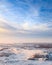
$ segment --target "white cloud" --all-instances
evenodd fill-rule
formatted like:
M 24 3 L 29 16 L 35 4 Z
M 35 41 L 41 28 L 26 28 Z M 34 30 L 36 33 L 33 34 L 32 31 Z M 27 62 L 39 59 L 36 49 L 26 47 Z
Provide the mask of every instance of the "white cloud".
M 26 34 L 26 33 L 33 33 L 34 32 L 34 33 L 36 32 L 39 33 L 39 32 L 43 32 L 43 31 L 46 32 L 46 31 L 51 31 L 52 30 L 52 27 L 49 26 L 52 26 L 51 23 L 33 23 L 33 22 L 24 22 L 19 24 L 18 22 L 10 22 L 2 18 L 0 18 L 0 27 L 3 27 L 3 28 L 0 28 L 0 31 L 2 29 L 2 31 L 5 30 L 5 31 L 7 30 L 8 32 L 10 32 L 10 33 L 25 33 Z M 4 24 L 4 23 L 6 23 Z M 5 28 L 5 29 L 4 29 Z M 7 29 L 8 28 L 8 29 Z
M 21 28 L 25 30 L 36 31 L 47 31 L 52 29 L 52 28 L 48 27 L 52 24 L 46 23 L 34 23 L 33 25 L 33 22 L 27 22 L 23 23 Z
M 25 22 L 21 24 L 18 24 L 18 22 L 15 22 L 13 23 L 13 22 L 10 22 L 4 19 L 4 18 L 2 18 L 2 17 L 0 18 L 0 26 L 4 27 L 4 28 L 2 28 L 0 27 L 0 43 L 3 43 L 4 42 L 5 43 L 6 42 L 6 43 L 16 43 L 17 42 L 17 43 L 23 43 L 24 42 L 25 43 L 26 42 L 26 43 L 36 42 L 37 43 L 41 42 L 42 43 L 42 42 L 48 42 L 49 43 L 49 42 L 52 42 L 52 37 L 50 38 L 49 36 L 48 38 L 45 38 L 45 35 L 44 38 L 40 37 L 38 38 L 38 37 L 37 38 L 36 37 L 32 38 L 32 36 L 29 36 L 29 35 L 27 36 L 26 34 L 29 34 L 30 32 L 27 31 L 31 31 L 33 35 L 33 33 L 35 33 L 35 31 L 37 30 L 37 33 L 40 33 L 38 31 L 45 31 L 46 32 L 48 30 L 50 31 L 52 30 L 52 28 L 49 27 L 52 26 L 52 24 L 51 23 L 33 23 L 33 22 Z M 13 30 L 11 29 L 10 28 L 8 29 L 7 28 L 5 29 L 5 24 L 2 23 L 5 23 L 17 29 L 16 30 L 13 29 Z M 1 29 L 2 29 L 2 32 L 1 32 Z M 18 36 L 20 34 L 20 36 Z M 24 34 L 26 35 L 24 36 Z M 28 38 L 28 36 L 30 37 Z M 22 33 L 23 33 L 23 36 Z M 2 33 L 2 32 L 4 32 Z M 34 35 L 34 36 L 36 36 Z M 34 31 L 34 32 L 33 32 Z M 6 33 L 6 34 L 5 34 Z M 41 34 L 40 35 L 41 35 Z

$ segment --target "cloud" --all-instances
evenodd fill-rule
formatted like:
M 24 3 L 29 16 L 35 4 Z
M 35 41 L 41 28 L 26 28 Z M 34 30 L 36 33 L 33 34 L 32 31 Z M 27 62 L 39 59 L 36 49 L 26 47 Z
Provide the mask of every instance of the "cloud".
M 10 34 L 14 31 L 16 30 L 16 28 L 9 24 L 8 21 L 4 20 L 6 19 L 0 18 L 0 33 L 1 33 L 5 34 L 3 33 Z
M 0 34 L 2 31 L 4 35 L 4 33 L 11 35 L 16 35 L 14 36 L 18 35 L 16 36 L 22 36 L 29 37 L 27 36 L 31 37 L 35 37 L 38 36 L 36 37 L 40 36 L 38 37 L 44 36 L 47 37 L 48 36 L 48 38 L 50 34 L 51 36 L 52 31 L 52 27 L 51 23 L 42 23 L 38 22 L 40 23 L 27 22 L 20 23 L 20 24 L 15 22 L 13 23 L 14 22 L 9 22 L 3 19 L 0 19 Z M 47 36 L 46 36 L 46 35 L 47 35 Z
M 34 24 L 31 22 L 32 23 L 26 22 L 22 24 L 22 28 L 25 30 L 38 31 L 45 31 L 50 30 L 49 26 L 51 25 L 47 23 L 34 23 Z

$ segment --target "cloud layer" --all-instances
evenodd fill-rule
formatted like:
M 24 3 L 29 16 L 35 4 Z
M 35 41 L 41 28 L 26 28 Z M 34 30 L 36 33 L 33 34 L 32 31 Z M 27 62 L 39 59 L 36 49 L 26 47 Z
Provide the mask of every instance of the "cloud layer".
M 15 23 L 11 23 L 6 21 L 2 19 L 0 19 L 0 33 L 1 33 L 5 34 L 4 33 L 8 34 L 12 34 L 13 33 L 15 35 L 19 35 L 17 34 L 23 35 L 21 34 L 26 35 L 30 35 L 31 37 L 31 35 L 35 37 L 36 35 L 38 38 L 38 34 L 40 37 L 45 37 L 43 36 L 48 37 L 52 34 L 52 23 L 34 23 L 30 22 L 29 24 L 29 22 L 25 22 L 21 24 Z M 11 26 L 11 24 L 12 24 L 12 25 Z M 31 24 L 32 24 L 32 25 L 31 26 Z

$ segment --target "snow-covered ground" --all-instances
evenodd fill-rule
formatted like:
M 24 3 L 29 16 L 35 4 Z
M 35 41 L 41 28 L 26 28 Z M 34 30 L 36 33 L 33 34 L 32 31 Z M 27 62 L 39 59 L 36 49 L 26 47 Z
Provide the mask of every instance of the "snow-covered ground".
M 35 48 L 35 49 L 23 49 L 23 48 L 19 48 L 14 46 L 10 46 L 8 47 L 8 46 L 4 46 L 2 47 L 2 46 L 0 46 L 0 65 L 52 65 L 52 60 L 48 60 L 46 62 L 45 57 L 48 54 L 48 52 L 52 52 L 52 51 L 49 51 L 47 49 L 37 49 Z M 40 56 L 38 56 L 38 59 L 36 58 L 36 55 L 40 55 Z M 42 55 L 44 56 L 42 57 Z M 35 60 L 35 58 L 37 59 Z M 40 58 L 39 57 L 40 57 Z M 42 58 L 41 57 L 42 57 Z M 44 58 L 43 58 L 44 57 Z M 31 59 L 31 60 L 30 60 Z

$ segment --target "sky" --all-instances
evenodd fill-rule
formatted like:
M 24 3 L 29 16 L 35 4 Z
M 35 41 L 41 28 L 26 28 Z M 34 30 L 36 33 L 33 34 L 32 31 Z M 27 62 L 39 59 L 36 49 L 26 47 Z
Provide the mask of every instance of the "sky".
M 43 43 L 44 42 L 48 43 L 52 43 L 52 0 L 0 0 L 0 43 L 33 43 L 31 42 L 36 43 L 41 43 L 39 42 Z

